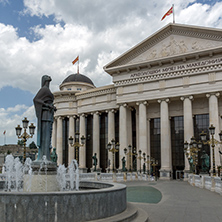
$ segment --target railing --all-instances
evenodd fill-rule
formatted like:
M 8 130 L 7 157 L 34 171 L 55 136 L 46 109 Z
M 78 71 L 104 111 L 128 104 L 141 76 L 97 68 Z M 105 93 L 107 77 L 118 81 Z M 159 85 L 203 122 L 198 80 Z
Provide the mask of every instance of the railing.
M 199 188 L 204 188 L 211 191 L 216 192 L 222 195 L 222 178 L 220 177 L 215 177 L 200 175 L 189 174 L 188 177 L 188 181 L 192 186 L 201 187 Z

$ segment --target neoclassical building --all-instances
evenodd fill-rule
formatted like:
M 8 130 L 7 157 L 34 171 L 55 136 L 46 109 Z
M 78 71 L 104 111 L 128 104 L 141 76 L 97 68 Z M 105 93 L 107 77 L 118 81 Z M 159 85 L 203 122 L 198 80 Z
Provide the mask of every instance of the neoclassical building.
M 210 28 L 175 24 L 169 24 L 135 46 L 105 66 L 103 71 L 112 76 L 113 84 L 97 88 L 89 78 L 81 74 L 72 74 L 65 79 L 60 86 L 60 91 L 54 93 L 57 110 L 53 127 L 52 146 L 57 148 L 58 164 L 67 164 L 75 157 L 74 148 L 68 144 L 68 138 L 78 132 L 86 138 L 85 145 L 79 148 L 79 167 L 86 172 L 92 168 L 92 157 L 96 152 L 98 161 L 97 167 L 103 171 L 113 166 L 112 153 L 107 151 L 107 144 L 113 139 L 120 144 L 119 152 L 115 154 L 115 168 L 122 169 L 122 159 L 125 155 L 124 149 L 131 145 L 137 151 L 141 150 L 145 154 L 158 160 L 157 168 L 161 179 L 176 178 L 176 171 L 189 171 L 189 163 L 184 153 L 184 141 L 189 141 L 193 135 L 197 141 L 201 139 L 199 135 L 203 130 L 209 134 L 208 128 L 212 123 L 216 128 L 215 138 L 219 140 L 218 134 L 222 128 L 221 122 L 222 108 L 222 100 L 220 96 L 222 89 L 222 30 Z M 215 146 L 215 166 L 221 165 L 221 157 L 218 151 L 220 146 Z M 199 153 L 199 157 L 204 149 L 210 157 L 212 166 L 212 149 L 206 145 Z M 135 162 L 136 155 L 132 155 L 131 161 L 127 158 L 127 168 Z M 137 157 L 137 170 L 141 161 Z M 201 169 L 201 164 L 197 167 Z

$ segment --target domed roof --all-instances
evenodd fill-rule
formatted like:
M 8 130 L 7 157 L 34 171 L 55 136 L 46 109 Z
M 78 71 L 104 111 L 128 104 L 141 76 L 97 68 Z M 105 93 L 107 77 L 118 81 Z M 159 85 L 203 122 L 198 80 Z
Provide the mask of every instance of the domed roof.
M 84 75 L 76 73 L 77 74 L 72 74 L 67 77 L 62 83 L 62 84 L 70 82 L 81 82 L 90 84 L 94 86 L 94 85 L 91 79 Z

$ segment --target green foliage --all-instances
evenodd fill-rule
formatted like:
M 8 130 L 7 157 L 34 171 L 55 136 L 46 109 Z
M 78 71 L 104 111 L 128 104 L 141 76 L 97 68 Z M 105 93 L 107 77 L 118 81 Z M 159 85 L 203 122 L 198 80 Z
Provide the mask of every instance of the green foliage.
M 37 149 L 37 147 L 34 141 L 33 141 L 29 144 L 29 148 L 32 149 Z
M 21 146 L 25 145 L 24 144 L 24 141 L 22 140 L 18 140 L 17 144 Z

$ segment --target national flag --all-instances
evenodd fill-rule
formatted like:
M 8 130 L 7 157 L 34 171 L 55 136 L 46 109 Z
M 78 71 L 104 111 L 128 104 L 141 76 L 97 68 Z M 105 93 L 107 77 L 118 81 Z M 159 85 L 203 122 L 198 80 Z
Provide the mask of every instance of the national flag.
M 6 133 L 6 129 L 3 133 L 4 136 Z
M 77 56 L 75 60 L 72 61 L 73 66 L 79 59 L 79 56 Z
M 161 21 L 164 19 L 166 18 L 164 17 L 171 15 L 173 13 L 174 7 L 172 6 L 162 18 Z

